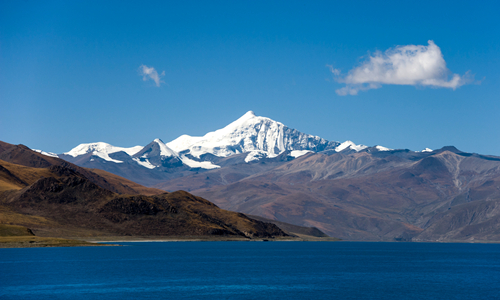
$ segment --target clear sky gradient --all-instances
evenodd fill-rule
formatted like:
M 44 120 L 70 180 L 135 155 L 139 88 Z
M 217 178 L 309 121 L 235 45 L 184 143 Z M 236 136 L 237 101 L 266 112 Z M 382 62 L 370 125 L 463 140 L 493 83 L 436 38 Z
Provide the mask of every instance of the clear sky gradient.
M 313 1 L 203 1 L 197 2 L 135 1 L 9 1 L 0 1 L 0 140 L 57 153 L 67 152 L 78 144 L 101 141 L 124 147 L 147 144 L 157 137 L 167 143 L 182 134 L 199 135 L 221 128 L 250 110 L 303 132 L 342 142 L 348 140 L 360 144 L 419 150 L 453 145 L 463 151 L 500 156 L 500 4 L 496 1 Z M 375 57 L 388 58 L 400 46 L 417 45 L 428 46 L 430 39 L 437 46 L 446 65 L 434 65 L 449 81 L 455 73 L 462 78 L 469 71 L 468 80 L 454 89 L 423 84 L 421 79 L 405 85 L 401 76 L 386 84 L 375 81 L 376 89 L 365 89 L 370 83 L 354 86 L 358 95 L 340 95 L 338 91 L 345 87 L 357 68 L 361 70 Z M 405 73 L 412 72 L 414 66 L 405 64 Z M 387 76 L 387 68 L 372 76 Z

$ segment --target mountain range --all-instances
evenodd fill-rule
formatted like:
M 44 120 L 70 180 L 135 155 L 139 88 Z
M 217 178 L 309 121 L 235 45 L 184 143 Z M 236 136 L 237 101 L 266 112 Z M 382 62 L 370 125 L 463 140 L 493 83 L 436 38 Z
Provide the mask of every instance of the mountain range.
M 276 161 L 293 159 L 311 152 L 321 152 L 328 151 L 333 152 L 360 151 L 368 147 L 361 145 L 357 145 L 349 141 L 341 143 L 302 133 L 269 118 L 256 116 L 253 112 L 249 111 L 235 121 L 223 128 L 199 137 L 183 135 L 168 143 L 164 143 L 161 139 L 157 138 L 147 145 L 126 148 L 114 146 L 104 142 L 89 143 L 81 144 L 67 152 L 60 154 L 36 150 L 42 154 L 60 158 L 84 167 L 102 169 L 148 186 L 160 183 L 173 178 L 180 177 L 196 172 L 210 170 L 241 163 L 249 163 L 272 159 Z M 375 146 L 378 151 L 390 150 L 384 147 Z
M 80 167 L 58 158 L 42 155 L 22 145 L 16 145 L 0 142 L 0 226 L 23 226 L 29 232 L 44 237 L 75 237 L 79 238 L 120 236 L 177 238 L 195 237 L 210 238 L 217 237 L 247 239 L 285 237 L 290 236 L 275 225 L 250 218 L 242 214 L 223 210 L 207 200 L 183 191 L 171 193 L 143 186 L 102 170 L 93 170 Z
M 167 144 L 157 138 L 144 147 L 119 148 L 105 143 L 82 144 L 64 154 L 40 153 L 58 157 L 83 167 L 105 170 L 144 185 L 168 191 L 184 190 L 212 201 L 222 208 L 302 226 L 314 226 L 331 236 L 348 240 L 405 241 L 500 241 L 500 157 L 463 152 L 451 146 L 435 150 L 411 151 L 407 149 L 391 149 L 378 145 L 370 147 L 348 141 L 341 143 L 302 133 L 271 119 L 257 116 L 251 111 L 225 127 L 200 137 L 183 135 Z

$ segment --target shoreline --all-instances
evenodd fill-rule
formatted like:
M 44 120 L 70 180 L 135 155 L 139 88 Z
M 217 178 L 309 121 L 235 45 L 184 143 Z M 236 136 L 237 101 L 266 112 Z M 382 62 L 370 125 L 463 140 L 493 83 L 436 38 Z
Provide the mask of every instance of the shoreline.
M 6 237 L 0 237 L 0 248 L 29 248 L 52 247 L 78 247 L 111 246 L 118 246 L 113 244 L 98 243 L 87 241 L 80 239 L 74 239 L 60 238 L 50 237 L 28 236 L 10 236 Z
M 205 242 L 232 241 L 245 242 L 269 242 L 290 241 L 294 242 L 309 241 L 326 241 L 330 242 L 335 241 L 340 241 L 340 239 L 328 237 L 299 236 L 267 238 L 251 238 L 237 237 L 205 236 L 183 236 L 161 237 L 154 237 L 150 236 L 144 237 L 127 237 L 113 236 L 115 237 L 91 238 L 82 239 L 87 242 L 104 243 L 129 242 L 200 242 L 198 241 Z
M 341 240 L 328 237 L 298 236 L 281 237 L 269 238 L 255 238 L 235 237 L 213 236 L 175 236 L 169 237 L 163 236 L 159 237 L 153 236 L 147 236 L 143 237 L 137 236 L 106 236 L 84 237 L 77 236 L 51 237 L 32 236 L 8 236 L 0 237 L 0 248 L 24 248 L 47 247 L 81 247 L 104 246 L 121 246 L 115 243 L 129 243 L 152 242 L 292 242 L 315 241 L 332 242 Z
M 422 241 L 415 242 L 387 241 L 347 241 L 329 237 L 328 238 L 308 237 L 295 237 L 263 238 L 256 238 L 252 239 L 237 237 L 233 238 L 227 237 L 187 236 L 183 237 L 178 236 L 172 237 L 131 237 L 115 236 L 84 238 L 86 237 L 68 237 L 62 238 L 31 236 L 19 236 L 15 237 L 0 237 L 0 248 L 29 248 L 52 247 L 83 247 L 106 246 L 123 246 L 116 243 L 138 243 L 173 242 L 357 242 L 380 243 L 419 243 L 423 244 L 428 243 L 453 244 L 451 243 L 464 244 L 499 244 L 499 241 Z

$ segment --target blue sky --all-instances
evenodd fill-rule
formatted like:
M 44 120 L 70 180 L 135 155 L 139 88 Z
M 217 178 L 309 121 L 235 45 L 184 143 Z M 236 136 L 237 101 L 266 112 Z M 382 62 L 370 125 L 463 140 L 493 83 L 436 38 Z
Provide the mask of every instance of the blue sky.
M 500 156 L 500 18 L 500 5 L 495 1 L 407 1 L 323 1 L 310 3 L 289 1 L 207 1 L 178 3 L 157 1 L 0 1 L 0 140 L 58 153 L 66 152 L 81 143 L 104 141 L 116 146 L 146 145 L 156 137 L 168 142 L 182 134 L 199 135 L 221 128 L 250 110 L 304 132 L 332 140 L 415 150 L 453 145 L 464 151 Z M 389 71 L 411 72 L 413 65 L 405 64 L 403 69 L 390 64 L 394 53 L 403 53 L 409 45 L 426 46 L 421 54 L 427 54 L 430 39 L 440 51 L 431 73 L 422 73 L 423 79 L 404 81 L 400 75 L 386 76 Z M 383 61 L 382 69 L 370 73 L 367 80 L 361 82 L 355 71 L 378 66 L 372 63 L 377 57 Z M 143 81 L 141 65 L 155 69 L 161 80 L 158 84 L 147 75 Z M 357 95 L 342 95 L 338 92 L 346 87 L 356 90 Z M 428 85 L 429 76 L 441 76 L 438 84 Z M 450 87 L 454 73 L 461 81 L 454 89 Z M 381 76 L 388 79 L 384 82 L 376 80 Z M 366 89 L 371 84 L 378 88 Z

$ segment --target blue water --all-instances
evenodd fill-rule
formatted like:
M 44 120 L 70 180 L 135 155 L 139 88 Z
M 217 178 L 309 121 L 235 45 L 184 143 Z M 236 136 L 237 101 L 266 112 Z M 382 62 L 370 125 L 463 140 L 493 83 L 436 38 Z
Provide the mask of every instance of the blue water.
M 500 244 L 452 244 L 396 243 L 316 242 L 155 242 L 151 243 L 123 243 L 124 247 L 91 247 L 0 249 L 0 299 L 500 299 Z

